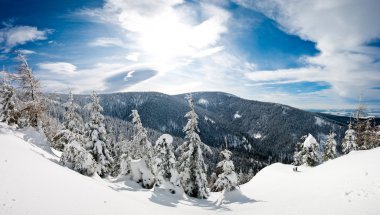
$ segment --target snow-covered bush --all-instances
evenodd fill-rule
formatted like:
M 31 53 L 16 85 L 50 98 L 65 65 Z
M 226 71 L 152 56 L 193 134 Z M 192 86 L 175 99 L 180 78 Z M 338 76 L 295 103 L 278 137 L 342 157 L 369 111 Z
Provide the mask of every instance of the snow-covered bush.
M 328 138 L 325 144 L 324 155 L 324 160 L 326 161 L 331 159 L 335 159 L 337 157 L 336 144 L 337 146 L 335 139 L 336 134 L 332 132 L 328 135 Z
M 13 86 L 9 84 L 7 79 L 6 79 L 1 83 L 0 94 L 1 95 L 0 102 L 0 109 L 1 107 L 0 114 L 0 121 L 8 124 L 11 125 L 17 124 L 20 116 L 20 112 L 18 111 L 17 104 L 17 99 L 15 90 Z
M 293 158 L 293 164 L 299 166 L 297 165 L 302 165 L 303 163 L 303 158 L 302 160 L 304 153 L 303 146 L 303 142 L 297 142 L 295 146 L 295 150 Z M 305 140 L 307 136 L 302 136 L 301 139 L 303 141 Z
M 83 129 L 83 122 L 80 116 L 76 112 L 76 111 L 79 107 L 80 106 L 74 103 L 73 95 L 70 91 L 68 100 L 64 105 L 64 106 L 66 110 L 64 117 L 63 128 L 57 132 L 57 133 L 53 138 L 53 143 L 54 148 L 61 149 L 63 149 L 65 145 L 73 141 L 75 141 L 79 143 L 83 146 L 85 144 L 85 140 L 83 134 L 84 130 Z
M 164 134 L 156 141 L 155 150 L 154 165 L 154 169 L 156 180 L 156 186 L 161 188 L 165 188 L 170 190 L 173 194 L 177 188 L 181 186 L 180 184 L 179 175 L 176 168 L 176 158 L 173 152 L 172 144 L 173 140 L 172 136 L 168 134 Z
M 120 174 L 125 175 L 130 173 L 131 178 L 136 182 L 140 183 L 143 187 L 148 189 L 152 188 L 155 182 L 155 178 L 153 174 L 153 156 L 152 147 L 148 137 L 146 129 L 142 125 L 140 117 L 137 110 L 132 110 L 132 120 L 134 131 L 133 137 L 131 141 L 125 141 L 118 145 L 121 154 L 120 161 Z
M 303 155 L 302 159 L 303 163 L 309 166 L 315 166 L 319 164 L 320 164 L 321 159 L 321 155 L 320 146 L 319 144 L 314 137 L 310 134 L 309 134 L 305 140 L 303 144 Z
M 353 150 L 357 150 L 358 147 L 356 143 L 356 134 L 355 130 L 352 129 L 352 125 L 350 122 L 348 130 L 345 132 L 345 136 L 342 143 L 342 151 L 344 154 L 348 154 L 349 152 Z
M 131 160 L 130 165 L 131 173 L 130 175 L 132 180 L 138 183 L 144 188 L 151 189 L 155 183 L 154 176 L 151 172 L 151 171 L 147 166 L 144 160 L 143 159 L 140 159 L 136 160 Z
M 223 157 L 223 160 L 217 164 L 217 168 L 221 168 L 223 172 L 219 174 L 217 179 L 213 186 L 213 190 L 216 191 L 220 191 L 224 190 L 228 192 L 229 191 L 231 191 L 235 189 L 238 183 L 238 178 L 236 173 L 235 172 L 235 168 L 232 160 L 231 159 L 232 153 L 228 150 L 226 149 L 221 152 L 221 156 Z
M 75 141 L 73 141 L 65 146 L 60 160 L 61 164 L 80 173 L 84 175 L 91 176 L 98 170 L 97 165 L 94 160 L 91 154 L 86 151 L 81 145 L 81 144 Z

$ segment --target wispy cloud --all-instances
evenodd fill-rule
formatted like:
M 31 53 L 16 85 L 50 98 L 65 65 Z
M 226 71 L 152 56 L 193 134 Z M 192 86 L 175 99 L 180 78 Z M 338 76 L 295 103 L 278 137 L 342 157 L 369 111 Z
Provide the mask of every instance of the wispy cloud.
M 98 63 L 88 68 L 79 68 L 73 64 L 66 62 L 47 62 L 38 64 L 38 68 L 35 70 L 38 78 L 41 80 L 44 90 L 48 92 L 56 92 L 65 93 L 70 89 L 76 93 L 88 93 L 94 90 L 102 92 L 109 92 L 112 88 L 112 92 L 121 91 L 129 85 L 128 81 L 133 81 L 134 84 L 149 78 L 148 76 L 141 74 L 138 80 L 131 80 L 135 77 L 134 71 L 141 70 L 152 67 L 150 65 L 140 64 L 129 65 L 118 63 Z M 110 82 L 111 79 L 115 79 L 117 77 L 118 82 Z
M 76 73 L 77 67 L 74 65 L 70 63 L 64 62 L 44 62 L 46 63 L 41 63 L 37 64 L 38 68 L 43 71 L 49 73 L 63 75 L 72 75 Z
M 329 0 L 314 1 L 310 2 L 305 0 L 297 1 L 286 1 L 274 0 L 258 1 L 237 0 L 238 3 L 248 8 L 260 11 L 280 24 L 283 29 L 289 33 L 297 35 L 304 39 L 314 41 L 321 53 L 319 55 L 303 59 L 306 66 L 301 68 L 286 69 L 282 69 L 270 71 L 256 71 L 245 75 L 254 82 L 273 83 L 286 80 L 295 82 L 306 81 L 322 81 L 331 84 L 332 88 L 329 92 L 334 95 L 344 98 L 354 99 L 358 98 L 360 94 L 370 97 L 380 97 L 380 92 L 371 88 L 380 84 L 380 64 L 378 60 L 380 57 L 380 49 L 375 47 L 370 47 L 365 44 L 380 37 L 380 26 L 376 20 L 380 20 L 380 13 L 377 12 L 380 7 L 380 2 L 375 0 L 367 0 L 363 1 L 347 0 L 327 1 Z
M 96 39 L 88 43 L 89 46 L 100 47 L 111 47 L 113 46 L 126 47 L 126 45 L 121 39 L 117 38 L 103 37 L 99 37 L 101 38 L 96 38 Z
M 32 50 L 22 49 L 21 49 L 17 50 L 17 51 L 25 55 L 35 54 L 36 52 Z
M 9 25 L 5 27 L 0 29 L 0 49 L 4 52 L 8 52 L 13 48 L 19 45 L 22 45 L 28 42 L 30 42 L 47 39 L 47 35 L 53 32 L 50 29 L 46 30 L 40 30 L 36 27 L 30 26 L 9 26 Z

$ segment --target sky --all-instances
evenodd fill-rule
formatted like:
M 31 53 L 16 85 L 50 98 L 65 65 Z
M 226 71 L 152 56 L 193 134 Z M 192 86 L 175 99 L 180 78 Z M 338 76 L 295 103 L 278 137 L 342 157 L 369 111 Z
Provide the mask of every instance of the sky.
M 169 94 L 177 94 L 198 91 L 222 91 L 244 98 L 285 104 L 304 109 L 340 109 L 357 107 L 359 100 L 369 108 L 380 109 L 380 0 L 320 0 L 316 1 L 304 0 L 153 0 L 68 0 L 62 1 L 40 0 L 0 0 L 0 65 L 7 71 L 16 72 L 15 51 L 25 54 L 35 75 L 40 79 L 44 92 L 68 93 L 70 89 L 75 93 L 88 93 L 94 90 L 103 93 L 138 91 L 156 91 Z

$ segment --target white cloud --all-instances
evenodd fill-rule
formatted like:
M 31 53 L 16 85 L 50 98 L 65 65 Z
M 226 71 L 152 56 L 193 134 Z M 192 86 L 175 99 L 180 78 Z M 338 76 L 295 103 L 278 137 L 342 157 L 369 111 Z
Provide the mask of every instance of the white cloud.
M 65 75 L 72 75 L 76 73 L 77 67 L 74 65 L 70 63 L 64 62 L 48 62 L 44 63 L 40 63 L 38 64 L 37 65 L 40 70 L 44 70 L 44 72 L 52 73 L 56 74 Z
M 4 52 L 8 52 L 14 47 L 25 44 L 25 43 L 39 40 L 43 40 L 47 39 L 47 35 L 53 31 L 51 30 L 38 30 L 37 27 L 29 26 L 9 26 L 4 28 L 0 29 L 0 45 L 2 46 L 0 49 Z
M 44 90 L 48 92 L 53 92 L 66 93 L 69 89 L 76 93 L 89 93 L 95 90 L 101 92 L 106 92 L 110 83 L 107 83 L 107 79 L 121 73 L 133 70 L 140 67 L 144 68 L 146 65 L 139 64 L 128 66 L 124 64 L 114 63 L 99 63 L 87 68 L 78 68 L 73 64 L 66 62 L 50 62 L 46 63 L 37 64 L 38 68 L 35 70 L 37 76 L 41 81 Z M 132 77 L 133 72 L 129 75 Z
M 88 45 L 90 46 L 99 47 L 109 47 L 114 46 L 125 47 L 125 45 L 122 40 L 118 38 L 100 37 L 101 38 L 97 38 L 89 43 Z
M 37 52 L 30 50 L 24 49 L 23 49 L 16 50 L 22 54 L 27 55 L 34 54 Z
M 137 52 L 133 52 L 129 54 L 126 56 L 126 59 L 130 61 L 137 62 L 139 59 L 140 55 L 141 54 Z
M 110 23 L 120 27 L 125 33 L 126 43 L 125 47 L 131 54 L 126 57 L 131 61 L 149 62 L 161 68 L 160 72 L 166 72 L 169 65 L 187 65 L 194 58 L 205 57 L 216 53 L 221 50 L 220 40 L 222 35 L 228 32 L 228 21 L 230 17 L 230 13 L 221 7 L 205 3 L 193 4 L 189 4 L 181 0 L 161 0 L 153 1 L 145 0 L 137 1 L 127 0 L 123 1 L 117 0 L 107 0 L 102 9 L 86 9 L 75 13 L 83 16 L 92 17 L 92 21 Z M 102 44 L 113 45 L 120 44 L 117 40 L 108 41 L 95 41 Z M 175 69 L 175 66 L 170 66 L 170 69 Z
M 378 22 L 380 15 L 378 11 L 380 7 L 380 2 L 376 0 L 365 0 L 361 1 L 351 0 L 339 0 L 333 1 L 327 0 L 313 1 L 303 0 L 297 1 L 285 0 L 268 0 L 264 1 L 260 0 L 253 1 L 243 0 L 235 0 L 240 4 L 246 7 L 261 11 L 266 15 L 279 23 L 284 30 L 291 34 L 297 35 L 304 39 L 314 41 L 321 53 L 319 55 L 305 58 L 306 66 L 302 68 L 290 69 L 283 69 L 271 71 L 258 71 L 246 74 L 247 77 L 256 82 L 266 83 L 284 81 L 322 81 L 327 82 L 332 85 L 329 97 L 333 97 L 337 96 L 343 98 L 356 99 L 361 93 L 370 98 L 379 98 L 380 93 L 372 88 L 380 85 L 380 64 L 378 60 L 380 57 L 380 48 L 365 46 L 371 41 L 380 38 L 380 26 Z

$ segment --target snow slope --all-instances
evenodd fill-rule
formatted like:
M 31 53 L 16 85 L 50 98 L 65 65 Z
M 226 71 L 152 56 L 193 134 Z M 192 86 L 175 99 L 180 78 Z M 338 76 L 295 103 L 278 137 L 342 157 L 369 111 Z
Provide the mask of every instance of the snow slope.
M 141 189 L 135 183 L 121 179 L 113 179 L 103 180 L 97 177 L 86 177 L 57 164 L 58 158 L 49 148 L 44 138 L 32 129 L 21 131 L 16 131 L 0 123 L 0 215 L 25 214 L 45 215 L 106 214 L 190 214 L 307 214 L 380 214 L 380 148 L 368 151 L 354 152 L 314 168 L 300 167 L 300 172 L 293 172 L 291 165 L 275 164 L 265 168 L 257 174 L 251 182 L 241 186 L 241 193 L 236 191 L 225 196 L 224 204 L 217 207 L 216 203 L 221 194 L 214 192 L 208 200 L 200 200 L 168 194 L 163 191 L 153 191 Z

